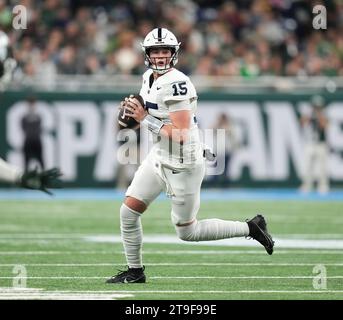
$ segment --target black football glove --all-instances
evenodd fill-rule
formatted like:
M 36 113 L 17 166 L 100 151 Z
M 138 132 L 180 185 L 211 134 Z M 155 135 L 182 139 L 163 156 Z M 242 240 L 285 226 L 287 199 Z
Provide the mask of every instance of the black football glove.
M 24 188 L 31 189 L 40 190 L 50 195 L 54 195 L 46 188 L 61 188 L 61 181 L 59 178 L 63 175 L 58 168 L 54 168 L 47 170 L 43 170 L 42 172 L 38 172 L 37 168 L 30 171 L 24 172 L 21 178 L 20 182 L 20 186 Z

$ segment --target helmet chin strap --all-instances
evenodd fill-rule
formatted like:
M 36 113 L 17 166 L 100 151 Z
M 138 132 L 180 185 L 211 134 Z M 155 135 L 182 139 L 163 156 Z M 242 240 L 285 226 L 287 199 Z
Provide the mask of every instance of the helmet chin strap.
M 170 64 L 167 65 L 162 68 L 164 69 L 159 69 L 159 68 L 155 66 L 156 67 L 152 67 L 155 65 L 152 65 L 151 69 L 155 72 L 160 74 L 164 74 L 165 73 L 172 68 L 170 65 Z
M 165 70 L 153 69 L 152 67 L 153 72 L 155 72 L 162 75 L 163 74 L 164 74 L 172 68 L 164 69 Z

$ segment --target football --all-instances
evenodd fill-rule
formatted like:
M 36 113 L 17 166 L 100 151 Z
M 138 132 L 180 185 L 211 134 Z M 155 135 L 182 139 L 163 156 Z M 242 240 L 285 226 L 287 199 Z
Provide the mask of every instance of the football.
M 125 107 L 126 104 L 125 99 L 122 103 L 118 113 L 118 122 L 119 128 L 120 130 L 125 129 L 136 129 L 139 125 L 139 124 L 135 119 L 131 117 L 129 111 L 128 113 Z M 136 98 L 141 104 L 144 108 L 144 102 L 143 98 L 139 95 L 130 95 L 129 98 L 130 99 Z

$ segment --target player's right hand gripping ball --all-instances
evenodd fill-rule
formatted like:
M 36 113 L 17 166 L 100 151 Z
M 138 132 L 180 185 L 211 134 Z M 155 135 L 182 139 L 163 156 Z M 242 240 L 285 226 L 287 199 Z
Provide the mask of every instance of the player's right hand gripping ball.
M 135 119 L 130 116 L 130 112 L 126 109 L 126 100 L 127 102 L 129 98 L 130 99 L 136 98 L 141 104 L 144 108 L 144 102 L 143 98 L 139 95 L 132 95 L 132 94 L 128 97 L 127 97 L 121 102 L 118 114 L 118 120 L 119 130 L 126 129 L 136 129 L 139 125 L 139 124 Z

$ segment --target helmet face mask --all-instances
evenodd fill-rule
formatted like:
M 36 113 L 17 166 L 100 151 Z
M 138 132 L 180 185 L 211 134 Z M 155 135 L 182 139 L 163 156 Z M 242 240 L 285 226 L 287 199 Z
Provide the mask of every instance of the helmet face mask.
M 149 65 L 147 66 L 153 70 L 158 73 L 162 73 L 168 70 L 174 66 L 175 49 L 174 48 L 166 47 L 151 47 L 146 50 L 146 60 L 148 60 Z M 152 55 L 151 56 L 151 51 L 153 51 L 154 50 L 158 51 Z M 168 55 L 166 54 L 166 50 L 168 51 Z
M 176 39 L 175 35 L 168 30 L 164 28 L 156 28 L 149 33 L 145 38 L 141 45 L 145 56 L 145 65 L 150 68 L 155 72 L 162 74 L 166 72 L 172 68 L 177 64 L 178 60 L 178 52 L 180 47 L 180 43 Z M 150 56 L 151 50 L 156 48 L 163 49 L 167 49 L 171 52 L 171 56 L 167 57 L 164 55 L 160 57 L 156 56 L 152 58 Z

